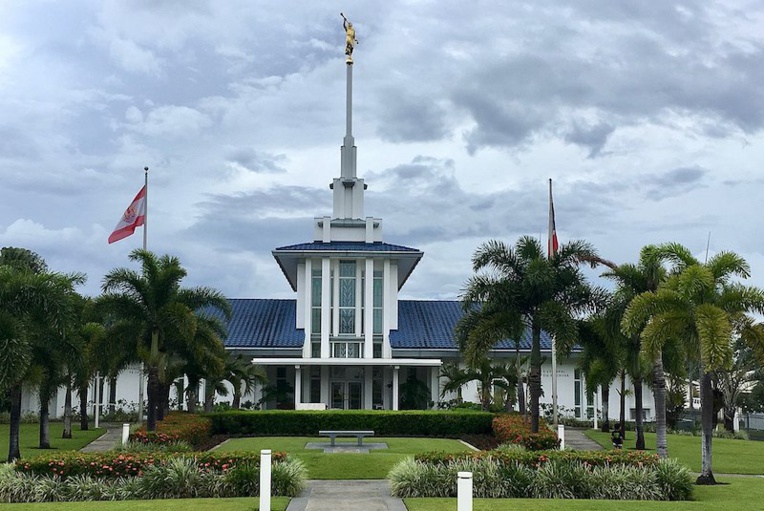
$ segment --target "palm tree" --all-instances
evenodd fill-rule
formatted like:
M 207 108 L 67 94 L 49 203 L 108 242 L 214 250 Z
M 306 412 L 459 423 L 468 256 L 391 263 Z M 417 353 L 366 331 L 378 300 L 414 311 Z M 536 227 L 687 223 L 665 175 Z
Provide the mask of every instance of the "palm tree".
M 764 292 L 757 288 L 745 286 L 732 279 L 750 277 L 750 268 L 744 259 L 731 252 L 721 252 L 704 263 L 699 262 L 683 245 L 672 243 L 655 247 L 655 256 L 672 264 L 669 275 L 656 292 L 642 293 L 632 300 L 624 315 L 622 326 L 628 334 L 641 332 L 644 351 L 655 358 L 666 341 L 674 339 L 682 342 L 688 355 L 699 354 L 702 437 L 701 447 L 702 463 L 698 484 L 715 484 L 712 467 L 712 447 L 713 397 L 711 381 L 713 372 L 731 366 L 733 353 L 732 342 L 734 332 L 750 321 L 749 312 L 763 313 L 764 309 Z M 763 353 L 762 346 L 757 344 L 753 352 Z
M 265 385 L 268 381 L 265 370 L 262 366 L 255 365 L 247 361 L 242 354 L 240 354 L 235 357 L 229 355 L 226 362 L 226 380 L 233 386 L 233 397 L 232 406 L 235 410 L 240 408 L 242 395 L 253 393 L 257 385 Z
M 622 333 L 621 324 L 625 310 L 634 297 L 642 293 L 655 292 L 666 275 L 661 258 L 657 256 L 655 246 L 648 246 L 642 249 L 638 264 L 608 265 L 610 270 L 603 273 L 603 276 L 617 282 L 617 288 L 605 312 L 605 325 L 611 336 L 621 338 L 624 346 L 622 352 L 625 357 L 624 367 L 633 382 L 636 418 L 636 449 L 645 450 L 643 418 L 643 382 L 651 371 L 656 411 L 656 429 L 659 440 L 657 450 L 662 457 L 667 457 L 665 410 L 665 398 L 666 394 L 665 379 L 661 352 L 656 353 L 654 360 L 643 360 L 640 331 L 633 331 L 624 337 Z
M 461 400 L 461 388 L 466 384 L 472 381 L 477 381 L 479 389 L 482 408 L 487 411 L 495 400 L 492 391 L 493 387 L 502 388 L 506 393 L 506 405 L 511 402 L 511 393 L 515 388 L 517 375 L 514 366 L 505 364 L 491 364 L 491 360 L 486 357 L 474 368 L 459 369 L 458 363 L 445 364 L 441 370 L 441 377 L 446 377 L 446 382 L 443 386 L 440 396 L 444 396 L 447 392 L 457 391 Z
M 609 334 L 602 315 L 595 315 L 579 323 L 580 335 L 579 343 L 582 349 L 579 367 L 585 376 L 587 392 L 596 392 L 597 387 L 601 387 L 602 419 L 601 428 L 603 432 L 610 432 L 609 410 L 610 388 L 613 381 L 618 377 L 623 364 L 622 347 L 613 336 Z
M 31 370 L 45 362 L 44 357 L 49 356 L 55 344 L 54 336 L 60 335 L 71 316 L 71 297 L 73 286 L 84 279 L 80 274 L 67 275 L 49 272 L 44 261 L 39 255 L 25 249 L 7 247 L 0 250 L 0 391 L 7 392 L 11 407 L 8 462 L 20 458 L 19 436 L 21 413 L 21 397 L 22 385 L 28 378 Z
M 98 301 L 100 307 L 109 312 L 120 328 L 131 328 L 136 331 L 135 344 L 137 353 L 146 365 L 148 376 L 147 395 L 148 399 L 147 420 L 147 429 L 154 432 L 163 402 L 163 391 L 169 392 L 169 385 L 165 385 L 164 368 L 169 354 L 181 351 L 192 352 L 198 340 L 197 331 L 204 311 L 230 319 L 231 308 L 224 296 L 217 291 L 205 287 L 181 288 L 180 283 L 187 273 L 177 258 L 167 255 L 159 257 L 149 251 L 138 249 L 130 253 L 129 260 L 141 263 L 142 274 L 126 268 L 114 269 L 105 276 L 102 285 L 103 294 Z
M 563 244 L 557 253 L 547 258 L 539 241 L 534 238 L 526 236 L 520 238 L 513 248 L 500 241 L 492 240 L 480 246 L 472 257 L 473 269 L 477 274 L 469 279 L 462 296 L 466 313 L 464 321 L 493 326 L 473 329 L 464 341 L 467 364 L 474 366 L 508 331 L 516 333 L 528 329 L 531 333 L 531 347 L 529 381 L 531 420 L 531 430 L 537 433 L 539 425 L 539 403 L 541 395 L 541 331 L 545 330 L 556 336 L 558 351 L 566 354 L 578 339 L 576 317 L 595 308 L 601 300 L 601 291 L 590 287 L 580 269 L 581 264 L 597 265 L 597 253 L 590 244 L 579 241 Z M 470 312 L 478 309 L 479 315 L 476 320 Z M 469 325 L 461 327 L 470 330 Z

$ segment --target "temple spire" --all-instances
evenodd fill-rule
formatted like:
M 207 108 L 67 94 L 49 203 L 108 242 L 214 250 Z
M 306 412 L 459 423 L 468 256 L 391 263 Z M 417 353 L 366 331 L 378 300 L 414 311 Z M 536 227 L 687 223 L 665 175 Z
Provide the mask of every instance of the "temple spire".
M 341 160 L 340 177 L 334 179 L 331 187 L 334 192 L 333 203 L 334 201 L 333 215 L 334 219 L 359 221 L 364 218 L 363 206 L 365 185 L 357 175 L 357 169 L 356 148 L 352 130 L 353 90 L 353 74 L 354 62 L 352 56 L 356 42 L 354 25 L 341 13 L 343 20 L 343 26 L 346 36 L 345 54 L 346 58 L 346 129 L 341 148 Z

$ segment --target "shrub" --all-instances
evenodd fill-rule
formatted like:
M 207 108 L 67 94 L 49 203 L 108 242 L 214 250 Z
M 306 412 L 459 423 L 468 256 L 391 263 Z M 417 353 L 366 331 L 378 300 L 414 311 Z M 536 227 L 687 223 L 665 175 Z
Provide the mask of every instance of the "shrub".
M 196 458 L 175 457 L 163 463 L 149 466 L 142 477 L 108 479 L 82 475 L 67 477 L 35 475 L 17 472 L 11 464 L 0 467 L 0 502 L 39 502 L 101 500 L 129 500 L 171 498 L 257 496 L 259 491 L 259 467 L 252 459 L 241 463 L 241 471 L 235 465 L 223 470 L 211 470 L 205 466 L 200 466 Z M 293 497 L 301 492 L 305 485 L 306 471 L 304 465 L 298 460 L 282 460 L 272 464 L 272 495 Z
M 687 500 L 691 498 L 692 482 L 686 469 L 673 462 L 662 462 L 651 464 L 605 464 L 596 466 L 574 459 L 559 459 L 543 461 L 532 467 L 516 461 L 509 462 L 489 456 L 452 459 L 444 463 L 432 463 L 408 458 L 395 465 L 388 475 L 393 495 L 401 497 L 452 497 L 456 496 L 457 472 L 468 471 L 473 473 L 473 496 L 488 498 L 543 498 L 637 500 Z
M 181 441 L 195 447 L 199 447 L 209 442 L 211 435 L 212 423 L 209 418 L 192 414 L 180 412 L 170 412 L 164 420 L 157 422 L 156 431 L 152 432 L 146 431 L 145 427 L 140 428 L 132 433 L 129 438 L 130 442 L 158 445 L 172 444 Z
M 435 464 L 446 464 L 458 459 L 473 458 L 478 459 L 490 457 L 506 464 L 515 462 L 528 467 L 534 468 L 549 460 L 559 460 L 583 463 L 591 467 L 600 466 L 625 465 L 634 466 L 652 466 L 658 464 L 660 459 L 656 454 L 652 454 L 642 451 L 620 450 L 602 451 L 531 451 L 510 448 L 491 451 L 467 451 L 460 453 L 426 452 L 415 455 L 417 461 Z
M 188 458 L 189 454 L 177 453 L 149 452 L 126 454 L 117 452 L 87 453 L 71 451 L 73 452 L 59 452 L 17 461 L 15 465 L 16 470 L 26 474 L 65 478 L 80 475 L 89 475 L 94 477 L 110 479 L 115 478 L 141 476 L 149 466 L 166 464 L 174 459 L 182 457 Z M 222 472 L 242 462 L 251 462 L 259 464 L 259 452 L 218 453 L 214 452 L 195 453 L 191 456 L 201 468 L 207 471 Z M 276 452 L 272 454 L 273 463 L 285 461 L 286 453 Z
M 538 433 L 531 433 L 530 428 L 530 424 L 525 422 L 524 418 L 520 415 L 516 414 L 506 414 L 495 417 L 492 422 L 492 426 L 494 434 L 500 443 L 510 443 L 523 445 L 527 450 L 545 450 L 559 448 L 559 440 L 555 432 L 551 431 L 543 420 L 540 419 Z

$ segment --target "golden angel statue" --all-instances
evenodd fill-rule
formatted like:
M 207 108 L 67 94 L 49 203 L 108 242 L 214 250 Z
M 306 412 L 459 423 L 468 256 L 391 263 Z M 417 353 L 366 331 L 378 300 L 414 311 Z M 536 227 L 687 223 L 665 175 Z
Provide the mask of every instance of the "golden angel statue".
M 355 46 L 358 42 L 355 36 L 355 30 L 352 23 L 345 17 L 343 13 L 340 13 L 343 19 L 343 27 L 346 33 L 346 46 L 345 53 L 347 56 L 346 63 L 353 63 L 352 54 Z

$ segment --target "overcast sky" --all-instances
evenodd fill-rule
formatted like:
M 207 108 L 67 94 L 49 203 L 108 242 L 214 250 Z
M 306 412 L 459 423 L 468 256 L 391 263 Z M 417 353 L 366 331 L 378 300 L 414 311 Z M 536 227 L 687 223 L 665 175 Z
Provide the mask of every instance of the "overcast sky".
M 354 74 L 354 133 L 358 150 L 358 175 L 367 181 L 366 216 L 382 217 L 385 241 L 421 249 L 426 254 L 402 291 L 404 298 L 456 298 L 471 272 L 470 258 L 477 245 L 492 238 L 514 243 L 520 235 L 546 236 L 548 205 L 547 179 L 552 178 L 559 240 L 586 239 L 604 256 L 618 263 L 635 261 L 643 245 L 676 240 L 703 258 L 710 232 L 710 251 L 731 250 L 745 257 L 752 267 L 752 284 L 764 286 L 763 230 L 760 212 L 764 187 L 764 4 L 759 0 L 660 1 L 636 2 L 601 0 L 315 2 L 280 0 L 112 0 L 0 1 L 0 246 L 20 246 L 39 252 L 54 270 L 88 274 L 83 293 L 96 295 L 106 271 L 131 265 L 126 255 L 142 244 L 141 232 L 109 246 L 106 239 L 143 182 L 143 166 L 150 167 L 148 249 L 178 256 L 189 273 L 184 285 L 209 285 L 232 297 L 294 297 L 271 254 L 272 248 L 312 240 L 312 217 L 331 214 L 330 180 L 338 175 L 344 123 L 345 80 L 343 11 L 357 28 Z

